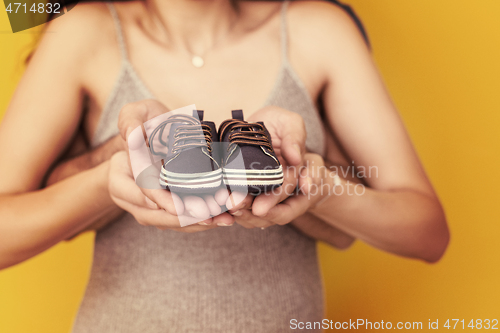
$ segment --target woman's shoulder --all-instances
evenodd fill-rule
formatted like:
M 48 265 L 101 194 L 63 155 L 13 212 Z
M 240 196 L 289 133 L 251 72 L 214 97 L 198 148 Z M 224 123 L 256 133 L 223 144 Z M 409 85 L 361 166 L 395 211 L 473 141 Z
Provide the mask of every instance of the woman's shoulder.
M 352 16 L 343 8 L 337 4 L 324 0 L 298 0 L 294 1 L 289 1 L 285 19 L 286 19 L 288 32 L 291 37 L 291 43 L 312 51 L 317 51 L 323 49 L 325 45 L 332 44 L 340 45 L 351 40 L 362 40 L 362 35 Z M 250 13 L 260 11 L 265 12 L 274 10 L 275 16 L 279 16 L 282 1 L 244 1 L 243 3 Z
M 341 7 L 333 3 L 326 1 L 292 1 L 287 12 L 287 19 L 291 52 L 308 64 L 312 58 L 314 65 L 309 65 L 316 67 L 317 73 L 324 73 L 325 66 L 331 66 L 338 63 L 341 67 L 345 62 L 345 54 L 349 54 L 361 52 L 366 52 L 367 48 L 362 34 L 352 17 Z
M 144 7 L 143 1 L 106 2 L 96 1 L 91 1 L 87 2 L 79 2 L 64 14 L 48 23 L 47 31 L 52 31 L 56 30 L 66 35 L 71 35 L 78 39 L 82 46 L 99 46 L 98 43 L 107 43 L 112 40 L 116 40 L 117 28 L 110 9 L 110 5 L 114 7 L 118 15 L 120 21 L 126 21 L 137 12 Z M 83 44 L 87 42 L 94 45 Z
M 294 1 L 290 3 L 287 15 L 287 19 L 290 23 L 290 29 L 294 29 L 302 33 L 313 34 L 318 37 L 324 36 L 329 39 L 342 36 L 346 34 L 355 33 L 359 35 L 359 31 L 352 17 L 342 8 L 338 5 L 328 1 L 309 1 Z
M 83 31 L 87 34 L 98 31 L 109 26 L 110 26 L 111 18 L 110 14 L 105 2 L 80 2 L 70 9 L 71 10 L 66 9 L 66 13 L 48 23 L 53 28 L 59 28 L 70 29 L 73 33 Z
M 64 54 L 65 58 L 74 60 L 81 61 L 80 65 L 92 59 L 94 55 L 112 48 L 116 48 L 116 29 L 108 7 L 105 2 L 81 2 L 59 17 L 47 23 L 42 36 L 40 44 L 36 52 L 40 52 L 40 45 L 45 52 L 49 52 L 53 54 Z M 44 43 L 48 47 L 43 47 Z
M 110 58 L 115 63 L 119 63 L 120 56 L 115 26 L 107 4 L 100 2 L 83 3 L 78 4 L 63 15 L 47 23 L 41 36 L 30 63 L 30 67 L 37 66 L 44 68 L 57 61 L 59 67 L 64 69 L 70 79 L 81 87 L 88 87 L 90 81 L 89 77 L 106 69 L 102 64 L 109 63 Z
M 72 51 L 82 53 L 82 56 L 90 52 L 95 52 L 96 47 L 101 46 L 109 42 L 115 33 L 112 18 L 106 4 L 102 2 L 91 2 L 87 3 L 83 2 L 78 4 L 59 17 L 47 23 L 42 39 L 51 39 L 54 47 L 60 47 L 64 49 L 65 53 L 72 52 Z

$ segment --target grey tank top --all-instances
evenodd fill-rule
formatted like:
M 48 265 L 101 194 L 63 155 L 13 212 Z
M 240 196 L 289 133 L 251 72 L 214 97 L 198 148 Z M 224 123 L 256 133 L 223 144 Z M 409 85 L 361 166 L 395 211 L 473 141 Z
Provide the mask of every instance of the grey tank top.
M 290 226 L 273 226 L 266 229 L 246 229 L 238 225 L 190 234 L 141 226 L 130 213 L 96 233 L 92 270 L 86 291 L 73 326 L 73 332 L 166 333 L 202 332 L 277 333 L 290 331 L 290 320 L 307 321 L 321 321 L 323 316 L 323 291 L 316 250 L 316 242 Z M 265 104 L 279 106 L 299 114 L 305 119 L 307 134 L 306 146 L 308 150 L 324 155 L 325 137 L 320 116 L 302 82 L 289 63 L 287 55 L 286 11 L 288 2 L 283 2 L 281 18 L 281 36 L 282 62 L 279 77 Z M 120 73 L 103 111 L 91 144 L 96 147 L 118 133 L 117 123 L 120 110 L 127 103 L 154 97 L 142 82 L 128 59 L 127 50 L 118 15 L 113 5 L 108 3 L 115 24 L 123 61 Z

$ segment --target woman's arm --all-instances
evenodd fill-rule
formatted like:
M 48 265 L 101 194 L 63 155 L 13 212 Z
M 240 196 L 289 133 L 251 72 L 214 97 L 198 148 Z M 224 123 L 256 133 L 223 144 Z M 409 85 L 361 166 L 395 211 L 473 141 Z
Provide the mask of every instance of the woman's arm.
M 301 175 L 299 184 L 306 192 L 293 195 L 272 208 L 257 196 L 252 207 L 252 212 L 259 219 L 265 219 L 270 223 L 285 224 L 308 211 L 329 224 L 380 249 L 400 255 L 436 262 L 443 255 L 449 240 L 449 233 L 443 209 L 425 173 L 402 122 L 388 94 L 372 60 L 371 55 L 350 18 L 336 7 L 323 2 L 297 2 L 290 6 L 288 18 L 291 33 L 294 37 L 291 44 L 291 61 L 299 73 L 306 71 L 312 76 L 322 78 L 322 97 L 328 123 L 346 154 L 359 171 L 364 170 L 366 176 L 363 181 L 369 188 L 358 186 L 358 196 L 353 185 L 334 177 L 335 172 L 325 168 L 323 159 L 318 155 L 306 153 L 307 169 L 308 173 Z M 306 87 L 316 83 L 305 81 Z M 344 168 L 345 173 L 353 170 L 349 169 Z M 308 62 L 302 59 L 315 59 Z M 249 219 L 256 217 L 244 216 Z
M 109 162 L 105 162 L 99 166 L 73 176 L 44 189 L 21 194 L 1 194 L 0 199 L 0 269 L 16 264 L 42 252 L 61 241 L 70 237 L 91 225 L 111 212 L 115 206 L 108 193 L 107 185 Z
M 71 142 L 82 117 L 82 99 L 85 93 L 82 79 L 95 55 L 95 45 L 107 38 L 105 22 L 99 12 L 83 13 L 89 6 L 73 9 L 71 13 L 49 23 L 47 29 L 13 97 L 0 126 L 0 155 L 2 159 L 0 166 L 0 268 L 4 268 L 31 257 L 84 228 L 114 205 L 107 191 L 107 164 L 103 164 L 42 190 L 39 189 L 50 167 Z M 114 29 L 109 21 L 109 30 Z
M 381 249 L 401 255 L 420 258 L 430 262 L 438 261 L 448 244 L 449 234 L 443 209 L 425 173 L 398 113 L 387 92 L 369 52 L 350 18 L 333 6 L 317 3 L 306 8 L 309 12 L 302 11 L 302 24 L 293 26 L 302 31 L 295 31 L 296 35 L 303 35 L 307 32 L 318 37 L 314 41 L 306 40 L 299 46 L 316 56 L 316 65 L 323 70 L 325 83 L 322 96 L 329 124 L 358 170 L 372 171 L 364 180 L 369 187 L 363 195 L 333 195 L 318 207 L 309 211 L 341 230 Z M 311 22 L 304 22 L 303 17 L 309 17 Z M 321 34 L 312 34 L 321 30 Z

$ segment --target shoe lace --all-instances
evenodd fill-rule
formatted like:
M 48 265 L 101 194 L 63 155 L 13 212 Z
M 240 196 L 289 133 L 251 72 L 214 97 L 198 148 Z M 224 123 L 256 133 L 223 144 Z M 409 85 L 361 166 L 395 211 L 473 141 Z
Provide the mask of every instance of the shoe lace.
M 243 144 L 257 146 L 264 146 L 268 148 L 273 152 L 273 148 L 266 133 L 263 125 L 258 123 L 249 123 L 242 120 L 233 119 L 225 121 L 221 124 L 220 135 L 220 141 L 222 141 L 223 137 L 227 134 L 227 130 L 233 132 L 228 137 L 230 144 L 227 149 L 228 150 L 235 144 Z
M 199 120 L 194 117 L 181 114 L 172 116 L 158 125 L 151 134 L 149 140 L 149 145 L 151 153 L 155 155 L 161 155 L 166 156 L 166 154 L 155 150 L 153 142 L 156 135 L 158 134 L 158 139 L 163 146 L 167 146 L 167 142 L 163 140 L 163 134 L 165 129 L 168 124 L 179 123 L 185 123 L 185 125 L 179 126 L 175 129 L 174 140 L 172 147 L 172 154 L 175 154 L 184 149 L 199 147 L 206 147 L 210 153 L 212 150 L 211 144 L 212 140 L 211 130 L 209 126 L 205 124 L 201 124 Z

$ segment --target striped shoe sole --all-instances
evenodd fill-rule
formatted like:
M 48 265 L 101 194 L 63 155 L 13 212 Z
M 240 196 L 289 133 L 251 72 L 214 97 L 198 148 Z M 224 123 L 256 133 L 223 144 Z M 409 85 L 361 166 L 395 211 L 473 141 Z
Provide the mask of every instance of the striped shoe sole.
M 162 165 L 159 182 L 161 186 L 168 189 L 181 192 L 196 192 L 213 190 L 221 186 L 222 169 L 218 169 L 213 171 L 201 173 L 176 173 L 165 170 Z
M 276 169 L 253 170 L 239 169 L 233 169 L 223 168 L 223 176 L 224 184 L 228 186 L 255 186 L 259 187 L 264 186 L 278 186 L 282 184 L 284 179 L 283 171 L 281 165 Z

